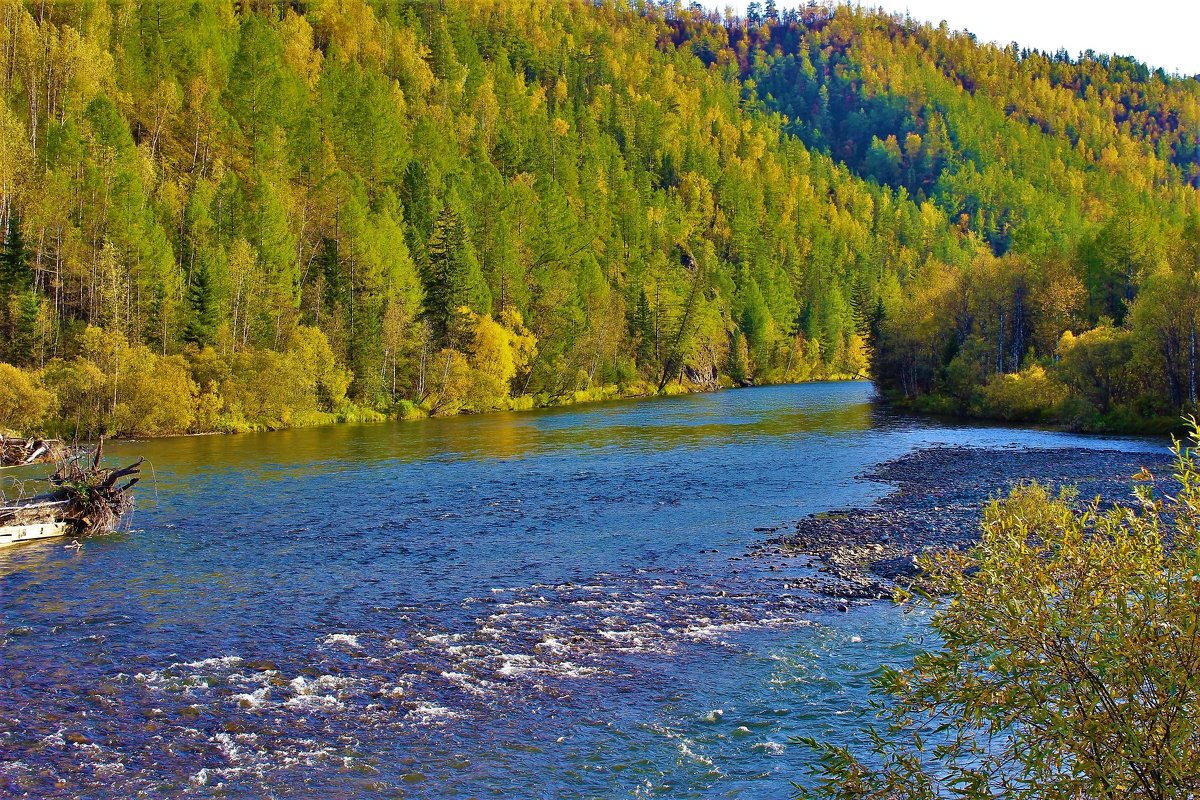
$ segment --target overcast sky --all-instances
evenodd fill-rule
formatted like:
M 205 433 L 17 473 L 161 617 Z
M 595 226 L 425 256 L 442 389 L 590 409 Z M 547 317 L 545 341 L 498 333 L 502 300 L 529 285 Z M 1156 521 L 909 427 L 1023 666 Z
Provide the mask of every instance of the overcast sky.
M 1200 0 L 1147 0 L 1117 3 L 1109 0 L 920 0 L 872 0 L 861 5 L 902 13 L 907 12 L 916 19 L 937 23 L 944 19 L 953 30 L 966 29 L 976 34 L 979 40 L 1006 44 L 1014 40 L 1024 47 L 1054 52 L 1063 46 L 1073 57 L 1089 48 L 1099 53 L 1113 53 L 1132 56 L 1150 65 L 1186 75 L 1200 75 Z M 708 7 L 723 9 L 728 5 L 742 13 L 748 0 L 707 0 Z M 780 8 L 795 7 L 795 0 L 777 0 Z

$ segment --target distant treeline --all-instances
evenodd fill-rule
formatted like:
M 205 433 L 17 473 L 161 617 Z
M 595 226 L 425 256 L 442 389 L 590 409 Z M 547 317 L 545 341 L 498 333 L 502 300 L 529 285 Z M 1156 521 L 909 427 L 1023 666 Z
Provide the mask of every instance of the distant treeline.
M 868 364 L 886 391 L 944 410 L 1128 426 L 1194 404 L 1199 87 L 1125 59 L 1053 56 L 978 45 L 971 37 L 871 12 L 813 6 L 782 14 L 769 3 L 727 22 L 701 9 L 622 2 L 475 0 L 460 2 L 30 2 L 0 2 L 0 381 L 0 427 L 130 435 L 277 427 L 340 419 L 544 405 L 594 397 L 865 374 Z

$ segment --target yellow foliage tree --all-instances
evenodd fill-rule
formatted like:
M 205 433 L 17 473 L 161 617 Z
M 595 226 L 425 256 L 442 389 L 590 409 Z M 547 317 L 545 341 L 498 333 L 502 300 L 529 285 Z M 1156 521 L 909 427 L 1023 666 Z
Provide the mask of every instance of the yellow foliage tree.
M 187 363 L 182 356 L 158 356 L 145 347 L 140 345 L 129 349 L 129 365 L 120 383 L 120 400 L 113 415 L 112 432 L 121 435 L 140 435 L 153 436 L 182 434 L 190 430 L 195 419 L 198 388 L 189 372 Z
M 0 429 L 18 430 L 27 432 L 36 429 L 54 402 L 54 395 L 40 386 L 35 376 L 9 364 L 0 363 Z
M 1033 365 L 1018 373 L 998 374 L 992 377 L 983 389 L 983 403 L 987 412 L 1002 419 L 1011 420 L 1036 421 L 1054 416 L 1068 396 L 1067 387 L 1049 375 L 1041 365 Z
M 68 384 L 77 384 L 80 389 L 77 398 L 81 405 L 76 412 L 98 408 L 102 411 L 96 431 L 118 435 L 173 435 L 187 432 L 195 421 L 196 401 L 199 391 L 183 356 L 160 356 L 141 344 L 131 345 L 121 333 L 89 326 L 81 336 L 82 354 L 67 370 L 56 373 Z M 97 397 L 97 373 L 104 388 L 102 400 Z
M 506 309 L 501 314 L 501 321 L 497 322 L 489 315 L 472 315 L 474 331 L 469 362 L 472 370 L 472 388 L 470 404 L 474 410 L 481 411 L 508 406 L 511 396 L 511 382 L 519 370 L 524 369 L 536 354 L 536 337 L 525 328 L 519 312 L 514 309 Z
M 111 397 L 106 376 L 94 363 L 81 356 L 69 361 L 54 359 L 48 364 L 43 373 L 44 382 L 56 395 L 58 402 L 58 421 L 64 432 L 76 437 L 86 437 L 104 432 L 106 398 Z
M 289 358 L 297 368 L 298 373 L 310 381 L 315 392 L 318 410 L 329 413 L 338 413 L 346 402 L 346 393 L 352 378 L 351 372 L 339 364 L 326 336 L 320 329 L 308 326 L 297 326 L 292 333 L 288 349 Z
M 465 356 L 452 348 L 445 348 L 437 353 L 431 362 L 430 390 L 423 404 L 432 416 L 447 416 L 459 413 L 467 405 L 472 388 L 472 371 Z

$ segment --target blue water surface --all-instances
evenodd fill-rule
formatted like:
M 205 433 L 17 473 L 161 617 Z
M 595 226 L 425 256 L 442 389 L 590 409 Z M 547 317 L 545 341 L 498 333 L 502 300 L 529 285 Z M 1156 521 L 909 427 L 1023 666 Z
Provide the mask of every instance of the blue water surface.
M 859 477 L 880 462 L 929 446 L 1160 448 L 1162 443 L 993 427 L 967 427 L 887 414 L 873 404 L 868 383 L 790 386 L 512 414 L 122 443 L 109 448 L 114 461 L 145 454 L 151 465 L 130 530 L 69 548 L 57 540 L 0 550 L 0 795 L 19 797 L 228 797 L 781 798 L 804 774 L 813 756 L 790 739 L 804 734 L 852 742 L 871 676 L 880 663 L 904 664 L 925 632 L 925 619 L 876 602 L 840 615 L 793 587 L 811 569 L 797 560 L 746 559 L 747 549 L 770 534 L 753 529 L 786 525 L 810 513 L 871 503 L 890 488 Z

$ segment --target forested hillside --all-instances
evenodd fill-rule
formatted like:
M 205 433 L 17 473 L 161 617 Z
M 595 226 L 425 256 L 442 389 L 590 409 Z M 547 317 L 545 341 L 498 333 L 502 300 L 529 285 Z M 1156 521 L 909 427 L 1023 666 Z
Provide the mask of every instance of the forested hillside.
M 929 409 L 1028 420 L 1055 420 L 1081 427 L 1133 428 L 1178 423 L 1178 414 L 1197 405 L 1197 303 L 1200 298 L 1200 80 L 1166 76 L 1130 59 L 1085 53 L 1079 58 L 977 44 L 972 36 L 880 14 L 810 8 L 781 15 L 752 3 L 748 23 L 730 28 L 708 17 L 682 20 L 674 40 L 715 63 L 734 58 L 747 108 L 785 115 L 784 132 L 849 166 L 854 173 L 921 204 L 930 201 L 967 242 L 950 257 L 922 258 L 916 269 L 897 264 L 899 283 L 881 281 L 882 314 L 875 324 L 874 376 L 887 393 Z
M 321 2 L 0 2 L 0 331 L 0 427 L 133 435 L 285 426 L 380 414 L 455 413 L 691 388 L 865 374 L 867 363 L 887 392 L 945 410 L 1128 425 L 1195 404 L 1200 86 L 1123 59 L 1052 56 L 979 46 L 968 36 L 848 9 L 778 13 L 753 4 L 746 19 L 724 20 L 701 10 L 609 2 L 333 0 Z

